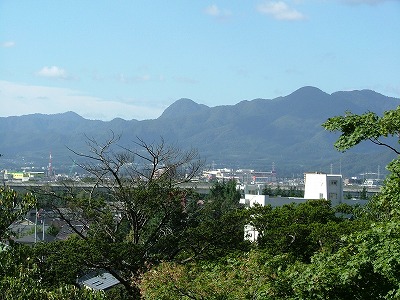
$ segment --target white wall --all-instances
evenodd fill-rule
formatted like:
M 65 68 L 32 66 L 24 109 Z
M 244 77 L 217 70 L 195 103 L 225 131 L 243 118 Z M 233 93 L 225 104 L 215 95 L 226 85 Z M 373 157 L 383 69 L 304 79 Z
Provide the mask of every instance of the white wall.
M 244 198 L 240 199 L 240 203 L 244 204 L 248 207 L 252 207 L 256 204 L 258 204 L 262 206 L 270 205 L 273 207 L 281 206 L 286 204 L 295 203 L 303 203 L 307 201 L 308 200 L 304 198 L 290 197 L 271 197 L 267 195 L 261 195 L 245 194 Z
M 305 173 L 305 185 L 304 198 L 309 199 L 327 199 L 327 188 L 326 183 L 327 179 L 326 178 L 326 174 L 311 173 L 307 173 L 306 175 Z
M 342 175 L 325 174 L 317 173 L 305 173 L 305 188 L 304 199 L 326 199 L 331 201 L 332 205 L 337 205 L 343 202 L 343 182 Z

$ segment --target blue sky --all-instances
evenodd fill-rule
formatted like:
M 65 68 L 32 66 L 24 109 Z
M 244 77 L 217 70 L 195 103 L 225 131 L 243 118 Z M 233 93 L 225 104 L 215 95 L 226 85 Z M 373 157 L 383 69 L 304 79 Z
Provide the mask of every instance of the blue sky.
M 337 0 L 229 1 L 171 0 L 149 1 L 117 0 L 113 1 L 51 0 L 0 0 L 0 116 L 40 113 L 50 114 L 74 111 L 86 118 L 108 120 L 118 117 L 125 119 L 154 119 L 161 115 L 164 109 L 180 98 L 188 98 L 207 106 L 232 105 L 244 100 L 259 98 L 271 99 L 289 94 L 302 86 L 311 85 L 330 93 L 341 90 L 371 89 L 388 96 L 400 98 L 400 0 Z

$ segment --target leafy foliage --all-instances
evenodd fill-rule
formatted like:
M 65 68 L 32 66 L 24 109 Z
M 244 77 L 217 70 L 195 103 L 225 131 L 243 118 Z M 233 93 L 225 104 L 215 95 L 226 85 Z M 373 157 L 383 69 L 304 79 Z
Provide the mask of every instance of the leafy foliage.
M 205 199 L 193 202 L 187 207 L 188 219 L 188 226 L 183 235 L 180 244 L 182 248 L 182 252 L 180 256 L 181 260 L 201 259 L 206 260 L 214 259 L 225 256 L 229 253 L 241 250 L 248 249 L 248 243 L 243 240 L 244 234 L 244 227 L 246 220 L 246 214 L 244 208 L 239 203 L 240 197 L 240 193 L 236 188 L 236 182 L 232 180 L 224 183 L 216 182 Z
M 316 200 L 297 205 L 293 204 L 280 207 L 260 206 L 244 209 L 239 203 L 240 196 L 234 181 L 216 183 L 204 199 L 192 191 L 179 188 L 176 183 L 186 180 L 180 171 L 197 164 L 190 164 L 191 155 L 183 156 L 164 145 L 147 144 L 139 140 L 142 151 L 114 152 L 112 145 L 116 140 L 112 139 L 104 146 L 90 139 L 92 164 L 80 165 L 93 175 L 95 189 L 82 191 L 70 186 L 60 194 L 50 190 L 44 191 L 64 221 L 74 228 L 74 222 L 79 221 L 86 231 L 75 230 L 75 235 L 64 241 L 37 245 L 31 248 L 11 244 L 10 248 L 0 253 L 0 293 L 7 299 L 112 299 L 229 299 L 399 299 L 400 293 L 400 162 L 398 158 L 388 165 L 389 174 L 379 194 L 371 199 L 366 207 L 353 207 L 343 204 L 333 208 L 326 200 Z M 399 133 L 399 108 L 379 117 L 373 113 L 330 118 L 324 125 L 327 130 L 343 132 L 335 146 L 343 152 L 366 139 L 398 153 L 396 148 L 380 139 Z M 120 280 L 124 288 L 111 294 L 94 293 L 76 288 L 73 283 L 79 273 L 92 268 L 104 268 Z M 243 240 L 244 224 L 251 224 L 260 232 L 257 242 L 250 244 Z M 148 163 L 146 168 L 140 168 L 132 161 L 136 157 Z M 4 199 L 18 199 L 3 191 Z M 16 208 L 2 211 L 6 217 Z M 282 192 L 265 189 L 266 193 Z
M 390 173 L 385 180 L 380 192 L 371 199 L 368 204 L 365 211 L 366 216 L 371 219 L 377 221 L 381 221 L 400 220 L 400 157 L 392 161 L 387 167 Z
M 389 223 L 372 224 L 369 229 L 350 235 L 342 240 L 346 245 L 333 254 L 322 253 L 313 257 L 312 264 L 305 266 L 302 273 L 295 272 L 294 267 L 287 272 L 291 280 L 294 294 L 299 298 L 308 299 L 345 299 L 350 296 L 354 299 L 390 299 L 397 298 L 400 294 L 400 269 L 399 226 L 398 222 L 387 222 Z
M 365 208 L 342 205 L 334 209 L 325 201 L 313 201 L 298 205 L 287 205 L 277 208 L 256 206 L 249 210 L 250 223 L 260 232 L 259 238 L 252 251 L 245 253 L 234 258 L 228 256 L 218 262 L 202 261 L 188 265 L 165 263 L 145 274 L 142 286 L 146 299 L 338 299 L 396 299 L 400 297 L 400 242 L 399 238 L 400 186 L 400 161 L 396 159 L 387 166 L 390 172 L 380 193 L 371 200 Z M 399 128 L 399 108 L 393 111 L 387 111 L 381 119 L 373 113 L 358 115 L 347 113 L 345 117 L 335 117 L 328 120 L 324 125 L 327 130 L 343 132 L 335 146 L 343 152 L 364 140 L 370 140 L 376 144 L 384 146 L 399 154 L 391 144 L 382 142 L 380 138 L 392 135 L 397 136 Z M 349 214 L 353 215 L 351 219 L 341 217 Z
M 50 189 L 40 191 L 50 199 L 49 203 L 58 214 L 74 231 L 77 238 L 66 241 L 59 248 L 42 246 L 41 252 L 46 261 L 39 263 L 41 270 L 48 270 L 46 280 L 50 284 L 56 284 L 51 278 L 57 278 L 63 282 L 69 283 L 80 267 L 105 269 L 120 281 L 132 299 L 140 298 L 139 286 L 141 275 L 162 261 L 186 261 L 205 259 L 215 259 L 238 249 L 243 249 L 249 245 L 243 241 L 244 216 L 243 209 L 239 204 L 240 195 L 236 188 L 236 182 L 216 183 L 209 196 L 202 200 L 191 190 L 183 189 L 178 186 L 181 182 L 187 181 L 197 173 L 201 162 L 194 151 L 183 152 L 165 145 L 163 141 L 159 144 L 148 144 L 139 139 L 134 150 L 122 148 L 122 152 L 116 151 L 115 145 L 120 138 L 113 135 L 104 145 L 89 138 L 89 153 L 80 155 L 90 159 L 90 162 L 81 163 L 81 167 L 96 179 L 92 190 L 81 190 L 69 185 L 60 193 Z M 71 253 L 71 248 L 80 251 L 68 272 L 61 271 L 73 257 L 65 253 Z M 84 231 L 78 230 L 76 224 L 80 224 Z M 63 253 L 66 260 L 60 257 Z M 55 265 L 59 259 L 61 264 Z
M 281 263 L 285 266 L 284 259 L 281 260 L 265 256 L 262 252 L 256 251 L 250 251 L 249 253 L 239 256 L 234 256 L 230 255 L 215 261 L 205 261 L 184 265 L 166 262 L 157 267 L 145 274 L 142 284 L 142 290 L 144 295 L 144 299 L 152 300 L 159 299 L 181 299 L 183 300 L 194 299 L 264 299 L 264 292 L 265 286 L 275 278 L 280 271 Z
M 334 252 L 324 251 L 314 255 L 310 263 L 295 261 L 287 255 L 283 254 L 271 255 L 257 249 L 235 257 L 229 256 L 218 261 L 193 263 L 189 265 L 183 265 L 171 263 L 165 263 L 145 274 L 142 284 L 142 288 L 145 299 L 298 299 L 396 299 L 400 294 L 399 286 L 400 274 L 399 223 L 390 223 L 372 224 L 368 229 L 345 236 L 341 239 L 341 247 Z
M 255 206 L 249 210 L 251 225 L 255 227 L 259 232 L 259 236 L 257 242 L 259 247 L 274 255 L 284 253 L 288 253 L 293 259 L 308 262 L 314 253 L 318 251 L 326 251 L 331 252 L 338 248 L 340 244 L 340 236 L 357 228 L 354 222 L 350 224 L 348 220 L 335 215 L 335 211 L 331 206 L 329 202 L 325 200 L 312 200 L 305 203 L 284 205 L 282 207 L 260 206 Z
M 21 300 L 26 299 L 43 300 L 59 300 L 63 299 L 84 300 L 99 300 L 106 299 L 104 294 L 94 292 L 84 289 L 79 289 L 73 284 L 66 284 L 59 281 L 59 278 L 53 278 L 51 284 L 43 277 L 43 273 L 39 266 L 35 257 L 35 250 L 29 247 L 21 245 L 14 245 L 5 251 L 0 252 L 0 290 L 1 298 L 5 300 Z M 61 275 L 49 272 L 52 275 Z M 68 272 L 67 268 L 64 272 Z
M 400 106 L 396 108 L 398 109 L 386 111 L 382 117 L 379 117 L 376 113 L 370 112 L 361 115 L 353 114 L 350 112 L 346 112 L 345 116 L 338 116 L 330 118 L 322 125 L 327 130 L 335 132 L 338 131 L 342 133 L 339 138 L 335 143 L 335 147 L 340 151 L 345 151 L 363 141 L 368 140 L 377 145 L 384 146 L 392 150 L 397 154 L 400 154 L 398 150 L 388 143 L 381 141 L 381 137 L 395 136 L 399 138 L 400 130 Z
M 15 191 L 7 187 L 0 187 L 0 239 L 5 238 L 8 233 L 9 229 L 8 229 L 11 224 L 19 219 L 26 214 L 29 209 L 33 207 L 36 203 L 36 199 L 31 193 L 21 196 Z

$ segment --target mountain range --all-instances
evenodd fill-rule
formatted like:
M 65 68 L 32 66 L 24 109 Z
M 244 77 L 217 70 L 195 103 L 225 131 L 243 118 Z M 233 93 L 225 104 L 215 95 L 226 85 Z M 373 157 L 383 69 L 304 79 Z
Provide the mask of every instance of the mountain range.
M 186 99 L 178 100 L 168 107 L 159 118 L 151 120 L 124 120 L 119 118 L 109 121 L 87 120 L 73 112 L 50 115 L 37 114 L 0 118 L 0 151 L 3 155 L 0 159 L 0 168 L 13 164 L 17 167 L 25 165 L 46 166 L 52 153 L 54 168 L 64 169 L 71 165 L 74 157 L 68 147 L 82 153 L 87 151 L 86 136 L 103 141 L 113 132 L 121 135 L 120 144 L 129 147 L 138 137 L 150 143 L 159 141 L 161 137 L 168 143 L 175 145 L 181 149 L 196 148 L 208 164 L 218 167 L 237 168 L 250 168 L 262 171 L 271 170 L 273 163 L 279 175 L 289 176 L 315 171 L 341 173 L 351 175 L 366 172 L 377 172 L 378 167 L 382 173 L 385 165 L 395 156 L 388 150 L 365 142 L 344 153 L 337 152 L 332 145 L 339 135 L 325 131 L 321 125 L 330 117 L 343 114 L 347 111 L 360 114 L 371 110 L 381 116 L 385 110 L 393 109 L 400 105 L 400 99 L 385 96 L 370 90 L 341 91 L 330 94 L 326 93 L 315 87 L 303 87 L 286 96 L 270 99 L 245 100 L 233 105 L 211 107 Z

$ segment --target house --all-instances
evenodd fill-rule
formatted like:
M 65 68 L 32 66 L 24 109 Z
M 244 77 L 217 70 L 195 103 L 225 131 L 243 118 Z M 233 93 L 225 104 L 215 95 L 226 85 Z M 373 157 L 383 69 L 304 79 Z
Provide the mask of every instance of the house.
M 104 270 L 94 270 L 77 279 L 77 283 L 81 286 L 95 291 L 107 291 L 116 286 L 121 282 L 113 276 L 113 275 L 108 272 Z

